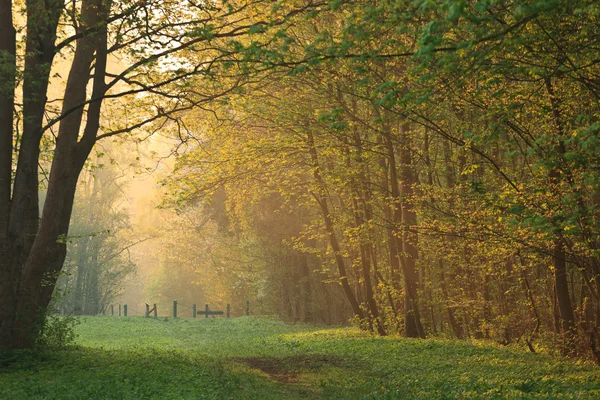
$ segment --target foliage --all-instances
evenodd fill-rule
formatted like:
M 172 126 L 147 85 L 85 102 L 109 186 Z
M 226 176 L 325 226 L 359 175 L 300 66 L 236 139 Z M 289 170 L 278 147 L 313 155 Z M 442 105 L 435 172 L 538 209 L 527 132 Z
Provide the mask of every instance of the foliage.
M 41 333 L 36 342 L 36 349 L 43 351 L 62 349 L 65 349 L 74 345 L 77 339 L 76 327 L 80 322 L 77 318 L 71 315 L 61 316 L 55 311 L 47 314 L 41 329 Z
M 218 1 L 210 4 L 173 1 L 132 1 L 90 0 L 66 2 L 53 0 L 28 2 L 0 2 L 0 76 L 2 83 L 0 94 L 0 257 L 3 261 L 0 267 L 0 349 L 30 348 L 34 344 L 25 332 L 30 330 L 50 302 L 55 281 L 43 289 L 42 280 L 46 274 L 56 279 L 65 261 L 66 243 L 77 183 L 88 158 L 99 140 L 117 136 L 134 142 L 157 132 L 169 121 L 178 122 L 177 113 L 220 100 L 245 84 L 247 70 L 237 68 L 240 54 L 231 44 L 237 41 L 247 41 L 266 27 L 287 26 L 289 17 L 315 6 L 310 2 L 281 9 L 261 0 L 249 2 Z M 42 210 L 38 202 L 40 185 L 48 189 Z M 68 73 L 54 71 L 61 61 Z M 204 89 L 191 88 L 190 84 L 199 82 Z
M 371 3 L 332 2 L 285 30 L 257 30 L 251 42 L 237 41 L 254 81 L 211 113 L 195 112 L 182 115 L 190 127 L 188 152 L 180 157 L 168 199 L 179 208 L 199 199 L 208 199 L 218 189 L 227 192 L 228 215 L 239 235 L 267 238 L 280 251 L 294 250 L 317 257 L 310 276 L 339 285 L 361 327 L 384 334 L 401 331 L 410 336 L 433 335 L 492 338 L 503 343 L 526 340 L 532 348 L 541 337 L 555 337 L 565 352 L 600 360 L 599 292 L 600 270 L 598 266 L 600 178 L 597 166 L 598 62 L 588 50 L 600 44 L 597 4 L 591 1 L 515 2 L 410 1 Z M 289 215 L 295 228 L 284 233 L 285 239 L 259 225 L 267 213 Z M 260 278 L 279 284 L 281 277 L 267 271 Z M 288 268 L 284 275 L 291 283 L 296 277 Z
M 76 328 L 81 321 L 72 315 L 61 315 L 60 309 L 56 306 L 68 294 L 60 290 L 55 290 L 52 303 L 49 306 L 44 314 L 40 328 L 35 330 L 39 332 L 35 341 L 35 350 L 44 353 L 49 351 L 62 350 L 67 349 L 75 345 L 78 335 L 76 332 Z
M 164 182 L 168 192 L 164 204 L 193 219 L 170 230 L 161 243 L 158 268 L 151 289 L 163 303 L 180 296 L 189 303 L 199 297 L 239 302 L 248 297 L 263 310 L 296 320 L 337 322 L 351 317 L 363 329 L 385 335 L 400 333 L 410 337 L 492 338 L 501 343 L 525 341 L 533 353 L 538 342 L 552 337 L 566 353 L 600 361 L 600 175 L 599 171 L 600 61 L 594 57 L 600 44 L 598 4 L 594 1 L 530 0 L 468 2 L 453 0 L 374 2 L 331 1 L 217 2 L 211 5 L 165 1 L 135 3 L 86 0 L 71 10 L 54 1 L 45 13 L 28 6 L 25 64 L 16 61 L 15 32 L 3 29 L 1 76 L 23 76 L 23 104 L 18 104 L 10 82 L 0 92 L 3 145 L 0 149 L 0 250 L 11 257 L 3 283 L 3 341 L 17 347 L 17 311 L 33 313 L 49 301 L 48 292 L 33 300 L 45 272 L 57 272 L 63 267 L 67 226 L 78 176 L 96 140 L 141 130 L 150 135 L 159 132 L 178 140 L 176 173 Z M 47 97 L 47 85 L 55 54 L 70 57 L 72 41 L 76 46 L 61 111 Z M 37 201 L 38 163 L 52 159 L 44 216 L 40 219 Z M 117 74 L 107 71 L 107 56 L 114 52 L 128 65 Z M 100 253 L 88 239 L 76 244 L 81 258 Z M 2 27 L 12 25 L 12 3 L 5 3 Z M 80 298 L 83 263 L 78 261 L 76 297 Z M 108 106 L 114 118 L 100 120 L 101 107 Z M 57 139 L 43 133 L 61 122 Z M 130 265 L 118 262 L 117 271 L 127 272 Z M 211 236 L 199 247 L 196 242 L 204 235 Z

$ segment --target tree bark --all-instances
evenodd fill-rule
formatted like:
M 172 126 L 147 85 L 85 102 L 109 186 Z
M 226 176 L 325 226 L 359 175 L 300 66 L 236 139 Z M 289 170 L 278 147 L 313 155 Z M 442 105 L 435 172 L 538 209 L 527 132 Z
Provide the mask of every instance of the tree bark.
M 88 107 L 87 120 L 82 139 L 78 141 L 82 121 L 83 109 L 79 105 L 85 101 L 92 61 L 96 60 L 92 98 L 101 98 L 105 90 L 106 46 L 106 27 L 95 35 L 83 36 L 77 40 L 77 45 L 67 84 L 63 105 L 63 115 L 68 110 L 77 109 L 64 117 L 60 125 L 49 178 L 47 194 L 39 227 L 30 235 L 33 239 L 29 250 L 25 241 L 26 256 L 17 295 L 18 301 L 13 331 L 12 348 L 28 348 L 33 346 L 52 295 L 54 287 L 66 255 L 66 241 L 60 239 L 67 235 L 79 175 L 94 144 L 99 125 L 101 101 L 92 102 Z M 24 103 L 24 109 L 29 105 L 33 118 L 28 122 L 34 125 L 25 128 L 15 184 L 15 201 L 22 200 L 12 211 L 14 216 L 35 214 L 37 227 L 37 159 L 39 155 L 39 142 L 48 76 L 44 75 L 43 91 L 31 94 L 31 98 Z M 101 0 L 85 0 L 82 4 L 82 27 L 96 25 L 106 19 L 110 4 Z M 26 79 L 33 79 L 27 76 L 27 70 L 33 76 L 44 66 L 47 71 L 54 55 L 54 35 L 50 42 L 47 35 L 37 39 L 42 43 L 42 55 L 32 52 L 29 70 L 26 64 Z M 28 27 L 37 19 L 29 17 L 30 12 L 39 11 L 42 2 L 35 2 L 35 8 L 28 9 Z M 63 3 L 59 2 L 61 7 L 48 5 L 50 14 L 56 13 L 56 24 Z M 21 227 L 27 235 L 34 223 L 26 218 Z M 11 228 L 18 228 L 19 224 L 11 220 Z M 31 174 L 31 162 L 35 164 L 35 173 Z M 18 198 L 17 187 L 24 192 Z M 34 213 L 31 199 L 36 201 Z M 35 40 L 28 34 L 28 43 Z M 33 84 L 29 91 L 39 88 Z M 45 56 L 42 61 L 36 57 Z M 19 182 L 19 168 L 22 175 Z M 25 144 L 25 135 L 29 138 Z M 35 187 L 30 186 L 35 180 Z
M 16 32 L 13 25 L 12 14 L 12 0 L 0 0 L 0 350 L 6 346 L 2 343 L 9 343 L 12 339 L 12 322 L 14 315 L 16 296 L 16 288 L 18 280 L 18 265 L 13 262 L 14 257 L 8 231 L 9 215 L 11 200 L 13 131 L 13 117 L 15 86 L 16 60 Z
M 10 208 L 11 188 L 13 136 L 13 117 L 15 86 L 16 62 L 16 32 L 13 26 L 12 15 L 12 0 L 0 0 L 0 247 L 6 238 L 8 223 L 8 213 Z
M 39 226 L 38 167 L 42 129 L 50 71 L 55 54 L 54 46 L 58 23 L 64 3 L 58 0 L 28 0 L 26 4 L 27 10 L 27 36 L 25 52 L 25 60 L 23 84 L 23 134 L 21 139 L 10 212 L 9 231 L 15 240 L 16 262 L 21 265 L 27 258 Z
M 38 171 L 39 148 L 42 132 L 41 127 L 43 119 L 51 64 L 55 54 L 54 47 L 58 22 L 64 3 L 58 0 L 30 0 L 26 1 L 27 15 L 27 38 L 25 48 L 26 52 L 23 81 L 23 134 L 21 138 L 14 182 L 11 194 L 13 131 L 14 81 L 15 65 L 13 60 L 16 39 L 12 22 L 12 1 L 3 0 L 0 4 L 0 44 L 2 52 L 2 72 L 7 80 L 2 82 L 2 94 L 0 98 L 0 253 L 2 260 L 0 270 L 0 349 L 20 347 L 21 335 L 15 331 L 18 313 L 18 298 L 20 291 L 23 266 L 28 257 L 39 226 Z M 28 329 L 27 336 L 31 336 Z

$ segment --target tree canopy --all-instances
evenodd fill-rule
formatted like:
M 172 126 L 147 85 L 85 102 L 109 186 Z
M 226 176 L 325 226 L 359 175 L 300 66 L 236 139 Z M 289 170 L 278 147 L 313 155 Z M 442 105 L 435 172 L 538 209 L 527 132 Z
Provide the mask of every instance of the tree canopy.
M 31 345 L 19 332 L 35 329 L 65 259 L 66 245 L 57 239 L 67 234 L 78 178 L 97 140 L 115 137 L 133 140 L 158 133 L 175 139 L 176 171 L 165 180 L 164 205 L 193 216 L 189 230 L 221 239 L 205 242 L 220 262 L 194 261 L 213 271 L 208 281 L 234 296 L 236 283 L 266 311 L 297 320 L 335 322 L 352 317 L 358 325 L 381 335 L 483 337 L 506 343 L 522 341 L 534 352 L 541 342 L 556 341 L 568 353 L 600 359 L 600 233 L 599 110 L 600 78 L 600 6 L 594 1 L 342 1 L 152 2 L 86 0 L 71 3 L 31 0 L 24 5 L 26 24 L 19 25 L 19 4 L 6 0 L 0 3 L 0 217 L 0 342 L 11 348 Z M 61 56 L 70 67 L 65 87 L 56 98 L 49 96 L 53 67 Z M 194 275 L 194 268 L 165 249 L 162 268 Z M 51 162 L 41 220 L 38 199 L 41 168 Z M 183 234 L 166 246 L 195 257 Z M 27 38 L 24 49 L 15 45 L 22 34 Z

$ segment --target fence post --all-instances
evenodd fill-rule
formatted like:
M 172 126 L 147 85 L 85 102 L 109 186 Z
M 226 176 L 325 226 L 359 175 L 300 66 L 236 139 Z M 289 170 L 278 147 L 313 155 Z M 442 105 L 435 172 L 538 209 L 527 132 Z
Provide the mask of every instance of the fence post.
M 175 299 L 173 302 L 173 318 L 177 318 L 177 302 Z
M 125 304 L 123 308 L 125 318 L 127 315 L 127 304 Z
M 246 299 L 246 316 L 249 316 L 249 299 Z
M 192 318 L 197 318 L 197 308 L 196 304 L 193 304 L 192 311 L 193 311 L 193 315 Z
M 205 308 L 206 313 L 205 318 L 208 318 L 209 305 L 207 304 L 206 303 Z
M 114 316 L 114 306 L 115 305 L 111 304 L 111 316 Z
M 149 306 L 150 307 L 148 303 L 146 303 L 145 305 L 146 309 L 145 312 L 145 316 L 147 319 L 150 315 L 150 310 Z
M 230 304 L 227 304 L 227 308 L 226 315 L 227 318 L 230 318 Z
M 122 315 L 121 312 L 121 304 L 119 304 L 118 315 L 121 316 Z
M 157 307 L 155 302 L 154 305 L 154 317 L 157 318 Z

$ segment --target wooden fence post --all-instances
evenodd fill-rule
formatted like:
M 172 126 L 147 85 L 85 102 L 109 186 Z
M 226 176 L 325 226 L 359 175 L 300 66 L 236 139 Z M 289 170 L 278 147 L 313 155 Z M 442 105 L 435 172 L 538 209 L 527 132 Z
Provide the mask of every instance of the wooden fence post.
M 145 312 L 145 316 L 147 319 L 150 315 L 150 307 L 148 303 L 145 304 L 146 308 Z
M 122 315 L 121 312 L 121 304 L 119 304 L 118 315 L 121 316 Z
M 206 315 L 205 318 L 208 318 L 209 305 L 207 303 L 205 306 Z
M 192 311 L 193 309 L 193 314 L 192 318 L 197 318 L 197 308 L 196 304 L 193 304 Z
M 114 316 L 114 306 L 115 305 L 111 304 L 111 316 Z
M 227 304 L 227 308 L 226 315 L 227 318 L 230 318 L 230 304 Z
M 246 316 L 249 316 L 249 299 L 246 299 Z
M 175 299 L 173 302 L 173 318 L 177 318 L 177 302 Z
M 157 307 L 155 302 L 154 305 L 154 318 L 157 318 Z
M 125 318 L 127 315 L 127 304 L 125 304 L 123 309 L 124 313 Z

